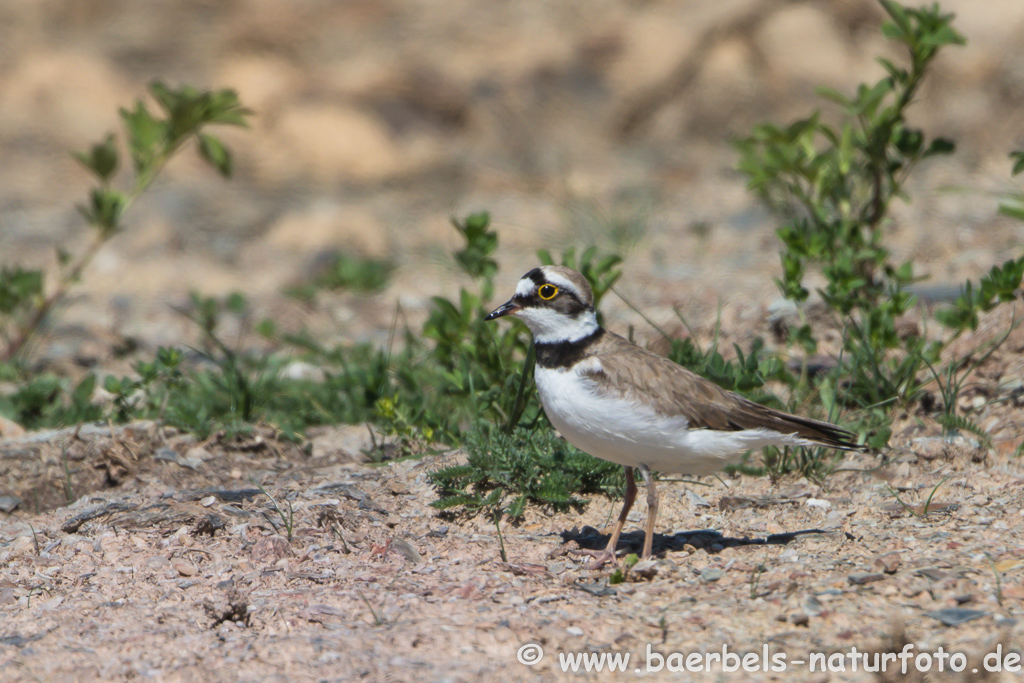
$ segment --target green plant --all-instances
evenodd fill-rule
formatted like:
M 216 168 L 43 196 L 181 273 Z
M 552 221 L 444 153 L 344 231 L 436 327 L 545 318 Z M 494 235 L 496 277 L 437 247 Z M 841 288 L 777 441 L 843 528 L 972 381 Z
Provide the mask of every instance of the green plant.
M 80 254 L 74 255 L 61 248 L 57 250 L 59 269 L 54 286 L 49 294 L 45 294 L 44 271 L 6 266 L 0 273 L 0 336 L 6 343 L 0 350 L 0 362 L 9 360 L 18 355 L 35 334 L 50 311 L 60 303 L 102 246 L 123 228 L 122 217 L 135 199 L 147 188 L 173 155 L 192 138 L 197 139 L 200 155 L 224 177 L 231 176 L 232 162 L 230 153 L 220 140 L 204 130 L 210 125 L 246 126 L 250 111 L 241 106 L 234 90 L 202 91 L 186 86 L 173 90 L 157 80 L 148 89 L 162 111 L 160 115 L 153 115 L 140 99 L 133 109 L 120 110 L 135 175 L 128 190 L 116 189 L 114 182 L 120 163 L 120 153 L 113 133 L 84 152 L 74 152 L 74 157 L 97 179 L 98 185 L 90 193 L 87 203 L 79 206 L 81 214 L 93 229 L 93 240 Z
M 489 324 L 484 320 L 493 297 L 493 279 L 498 267 L 492 255 L 498 248 L 498 235 L 489 227 L 490 219 L 487 213 L 469 215 L 462 221 L 453 219 L 452 223 L 466 243 L 454 256 L 461 270 L 476 282 L 475 291 L 461 288 L 457 302 L 441 296 L 433 297 L 430 314 L 422 330 L 422 336 L 434 342 L 431 355 L 444 380 L 438 386 L 446 400 L 456 399 L 459 419 L 475 422 L 484 419 L 510 424 L 515 413 L 523 414 L 526 399 L 533 405 L 534 420 L 540 412 L 535 400 L 525 396 L 525 377 L 533 368 L 520 366 L 516 360 L 525 356 L 530 344 L 525 327 L 518 325 L 498 327 Z
M 401 405 L 401 397 L 383 396 L 376 401 L 375 408 L 376 417 L 388 433 L 395 435 L 397 439 L 400 456 L 414 455 L 419 450 L 419 445 L 432 442 L 435 436 L 433 428 L 429 425 L 421 425 L 405 411 Z
M 361 257 L 342 252 L 332 256 L 329 264 L 313 277 L 311 282 L 287 288 L 284 293 L 303 301 L 312 301 L 319 290 L 337 291 L 341 290 L 364 294 L 377 292 L 385 289 L 389 282 L 395 267 L 394 263 L 389 260 Z
M 356 590 L 357 593 L 366 606 L 370 612 L 373 618 L 374 622 L 374 626 L 381 626 L 385 624 L 385 622 L 378 614 L 374 609 L 365 596 L 360 590 Z
M 139 378 L 106 376 L 103 387 L 113 398 L 113 414 L 109 417 L 118 422 L 126 422 L 135 415 L 144 414 L 161 421 L 165 418 L 168 403 L 174 394 L 184 389 L 185 376 L 181 368 L 184 356 L 180 350 L 161 346 L 157 350 L 153 361 L 139 361 L 132 365 Z
M 55 425 L 76 424 L 99 420 L 104 416 L 101 407 L 92 403 L 91 399 L 96 383 L 96 375 L 88 374 L 75 385 L 69 388 L 67 380 L 50 373 L 42 373 L 16 385 L 13 391 L 7 395 L 0 394 L 0 413 L 9 416 L 25 428 L 34 429 Z
M 948 481 L 951 477 L 945 477 L 932 489 L 923 505 L 915 506 L 910 505 L 904 502 L 896 491 L 890 487 L 886 487 L 890 493 L 905 510 L 915 517 L 920 518 L 926 517 L 931 511 L 931 506 L 933 498 L 938 489 Z
M 1004 598 L 1002 589 L 1001 574 L 991 554 L 987 552 L 985 554 L 993 573 L 995 581 L 995 595 L 997 599 L 997 603 L 1002 607 Z
M 240 293 L 232 293 L 221 303 L 211 298 L 203 298 L 192 293 L 192 299 L 196 312 L 188 316 L 203 330 L 206 350 L 203 355 L 219 367 L 220 372 L 211 376 L 230 402 L 230 412 L 236 415 L 244 422 L 253 422 L 261 406 L 267 401 L 276 381 L 276 368 L 265 355 L 246 356 L 238 349 L 231 348 L 217 333 L 217 315 L 210 315 L 210 311 L 219 308 L 243 317 L 248 317 L 248 303 Z M 237 344 L 241 348 L 241 339 Z
M 999 206 L 999 212 L 1004 215 L 1024 221 L 1024 191 L 1020 190 L 1004 193 Z M 1024 172 L 1024 150 L 1017 150 L 1010 152 L 1009 156 L 1013 163 L 1011 170 L 1011 175 L 1015 176 Z
M 232 294 L 222 299 L 193 296 L 191 308 L 181 311 L 201 329 L 202 349 L 195 349 L 190 361 L 180 349 L 159 348 L 153 361 L 138 361 L 133 366 L 136 377 L 106 377 L 103 388 L 113 396 L 111 417 L 120 422 L 142 416 L 163 421 L 204 438 L 217 429 L 226 429 L 229 434 L 246 430 L 256 422 L 267 422 L 278 427 L 286 437 L 293 437 L 307 426 L 333 420 L 357 422 L 369 414 L 375 396 L 363 397 L 360 409 L 351 410 L 347 399 L 356 401 L 349 376 L 338 377 L 325 372 L 324 381 L 282 377 L 282 370 L 288 358 L 271 353 L 243 351 L 245 337 L 250 327 L 251 314 L 247 300 L 239 294 Z M 220 330 L 225 315 L 237 317 L 238 338 L 231 347 L 223 339 Z M 373 365 L 360 363 L 356 380 L 363 392 L 367 389 Z
M 507 564 L 508 560 L 500 523 L 503 512 L 500 503 L 494 507 L 493 514 L 493 518 L 499 542 L 499 554 L 502 562 Z
M 362 293 L 380 291 L 387 286 L 395 265 L 389 261 L 380 259 L 355 257 L 346 253 L 341 253 L 336 256 L 328 269 L 314 280 L 315 285 L 322 288 L 332 290 L 350 290 Z
M 750 599 L 753 600 L 761 596 L 758 590 L 761 575 L 767 571 L 766 567 L 764 563 L 760 563 L 755 566 L 751 572 L 750 589 Z
M 887 441 L 892 407 L 905 406 L 920 398 L 930 372 L 942 391 L 945 414 L 940 419 L 946 431 L 963 430 L 984 434 L 969 419 L 952 413 L 962 382 L 952 364 L 942 373 L 935 369 L 950 337 L 936 339 L 896 324 L 916 303 L 907 286 L 917 279 L 912 261 L 894 262 L 884 240 L 891 206 L 896 198 L 906 198 L 906 179 L 919 163 L 931 157 L 952 154 L 955 144 L 943 138 L 928 140 L 923 132 L 907 123 L 907 112 L 938 53 L 946 47 L 965 43 L 952 25 L 953 15 L 942 13 L 937 5 L 912 9 L 891 0 L 880 0 L 889 18 L 881 25 L 883 34 L 906 50 L 905 64 L 879 59 L 887 75 L 875 84 L 862 84 L 851 98 L 826 88 L 819 91 L 843 109 L 839 124 L 827 124 L 819 111 L 788 126 L 762 125 L 737 143 L 741 156 L 740 166 L 752 189 L 783 222 L 777 232 L 783 244 L 781 277 L 776 281 L 784 296 L 800 304 L 811 294 L 803 283 L 811 269 L 820 269 L 826 284 L 817 290 L 842 332 L 842 353 L 837 367 L 827 375 L 790 386 L 794 398 L 800 401 L 817 392 L 830 414 L 837 407 L 855 408 L 856 429 L 870 445 L 879 446 Z M 1024 257 L 994 267 L 978 284 L 966 283 L 963 294 L 953 306 L 936 312 L 937 321 L 953 330 L 953 337 L 978 326 L 978 315 L 1014 298 L 1024 275 Z M 810 353 L 816 350 L 819 333 L 804 319 L 791 331 L 788 339 Z M 1014 173 L 1024 172 L 1024 153 L 1014 153 Z M 1016 204 L 1010 196 L 1000 210 L 1014 216 Z
M 880 0 L 890 19 L 882 24 L 883 35 L 906 49 L 908 65 L 902 67 L 885 58 L 878 59 L 888 75 L 871 86 L 862 84 L 853 98 L 825 88 L 819 91 L 844 109 L 844 119 L 837 127 L 824 122 L 819 111 L 784 128 L 769 124 L 758 126 L 750 136 L 737 142 L 741 154 L 740 169 L 749 178 L 749 186 L 783 221 L 777 232 L 784 246 L 779 287 L 787 298 L 802 303 L 810 295 L 803 282 L 810 267 L 820 268 L 827 282 L 818 294 L 843 322 L 845 359 L 838 372 L 848 378 L 845 394 L 855 406 L 863 408 L 893 400 L 908 401 L 915 397 L 922 360 L 935 361 L 942 346 L 918 335 L 900 336 L 896 322 L 915 302 L 906 287 L 916 279 L 912 262 L 894 263 L 883 239 L 892 200 L 903 196 L 908 174 L 925 158 L 953 153 L 954 143 L 941 137 L 928 141 L 923 132 L 907 124 L 906 113 L 933 61 L 943 47 L 965 43 L 952 26 L 953 15 L 941 13 L 937 5 L 911 10 L 891 0 Z M 811 353 L 817 346 L 816 337 L 806 322 L 792 335 Z
M 937 419 L 943 427 L 943 435 L 948 437 L 956 432 L 968 432 L 976 435 L 981 445 L 986 449 L 991 447 L 991 437 L 977 423 L 965 416 L 957 414 L 957 399 L 967 378 L 1004 344 L 1017 325 L 1015 320 L 1002 336 L 987 344 L 988 349 L 979 349 L 979 356 L 972 361 L 970 357 L 947 362 L 942 372 L 929 362 L 928 367 L 938 387 L 942 403 L 942 413 Z
M 547 506 L 557 511 L 582 507 L 587 501 L 576 494 L 599 493 L 612 496 L 621 496 L 624 484 L 622 466 L 594 458 L 576 449 L 547 430 L 519 428 L 508 434 L 498 428 L 482 426 L 467 435 L 464 445 L 467 455 L 467 464 L 448 467 L 430 473 L 429 478 L 440 496 L 431 506 L 443 510 L 459 507 L 471 514 L 486 510 L 493 514 L 499 509 L 512 520 L 520 518 L 528 503 Z M 512 497 L 512 502 L 505 507 L 505 497 Z
M 250 482 L 254 485 L 265 495 L 269 498 L 286 531 L 286 535 L 288 542 L 292 541 L 294 525 L 294 513 L 291 501 L 286 499 L 287 507 L 287 515 L 273 496 L 260 484 L 250 476 Z
M 41 555 L 41 549 L 36 530 L 35 530 L 33 525 L 30 522 L 29 526 L 32 534 L 34 549 L 37 556 Z
M 640 560 L 639 556 L 633 553 L 627 555 L 623 558 L 621 567 L 616 567 L 614 571 L 609 575 L 608 584 L 613 585 L 624 583 L 627 579 L 630 571 Z
M 957 335 L 968 329 L 976 331 L 979 320 L 979 313 L 990 311 L 1001 303 L 1013 301 L 1024 277 L 1024 255 L 1019 258 L 1007 260 L 1002 266 L 993 266 L 987 275 L 983 276 L 976 287 L 971 281 L 965 283 L 963 293 L 951 307 L 936 311 L 936 319 L 944 325 L 953 329 Z
M 62 448 L 61 458 L 64 475 L 63 485 L 66 504 L 69 505 L 73 504 L 74 500 L 73 484 L 70 466 L 67 456 L 66 448 Z

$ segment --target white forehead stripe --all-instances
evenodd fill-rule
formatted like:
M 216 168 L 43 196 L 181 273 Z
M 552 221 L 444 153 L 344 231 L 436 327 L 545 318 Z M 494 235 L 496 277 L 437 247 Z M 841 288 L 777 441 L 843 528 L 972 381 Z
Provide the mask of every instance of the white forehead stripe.
M 518 283 L 514 294 L 522 296 L 526 296 L 530 294 L 536 286 L 532 279 L 524 276 Z
M 561 289 L 571 292 L 581 299 L 583 298 L 577 287 L 572 281 L 558 273 L 545 270 L 544 275 L 548 282 L 555 285 Z

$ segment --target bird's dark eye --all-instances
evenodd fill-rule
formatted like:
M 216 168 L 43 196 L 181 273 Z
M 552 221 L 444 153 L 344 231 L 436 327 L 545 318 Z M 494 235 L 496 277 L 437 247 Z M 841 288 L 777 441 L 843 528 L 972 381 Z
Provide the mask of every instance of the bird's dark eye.
M 555 297 L 559 291 L 557 287 L 551 284 L 542 284 L 538 290 L 538 295 L 545 300 L 549 300 Z

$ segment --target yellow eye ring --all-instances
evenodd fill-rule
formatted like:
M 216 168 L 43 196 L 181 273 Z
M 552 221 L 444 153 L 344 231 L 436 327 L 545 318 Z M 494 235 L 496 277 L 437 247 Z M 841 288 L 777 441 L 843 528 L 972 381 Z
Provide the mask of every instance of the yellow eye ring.
M 558 293 L 558 288 L 551 284 L 542 284 L 538 290 L 538 294 L 542 300 L 549 300 L 555 297 Z

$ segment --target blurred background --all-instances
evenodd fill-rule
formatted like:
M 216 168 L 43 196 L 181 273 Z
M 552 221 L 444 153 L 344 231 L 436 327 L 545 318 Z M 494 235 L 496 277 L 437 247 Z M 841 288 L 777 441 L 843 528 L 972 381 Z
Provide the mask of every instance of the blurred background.
M 536 249 L 598 246 L 627 258 L 620 290 L 663 322 L 676 304 L 699 319 L 759 319 L 780 297 L 771 279 L 779 271 L 774 224 L 745 188 L 731 141 L 764 120 L 785 123 L 818 107 L 835 111 L 814 92 L 819 84 L 847 92 L 884 74 L 874 57 L 903 58 L 879 33 L 883 12 L 873 0 L 569 0 L 505 3 L 482 0 L 74 0 L 4 0 L 0 16 L 0 264 L 54 267 L 56 246 L 79 250 L 91 236 L 74 206 L 84 200 L 93 180 L 68 154 L 121 130 L 117 107 L 130 107 L 153 79 L 205 88 L 234 88 L 255 114 L 252 128 L 217 130 L 235 154 L 235 177 L 225 182 L 191 152 L 179 156 L 125 217 L 126 231 L 104 247 L 53 322 L 43 361 L 103 362 L 118 338 L 131 337 L 147 348 L 195 337 L 194 326 L 171 308 L 186 303 L 190 290 L 214 296 L 242 290 L 263 315 L 340 340 L 385 339 L 399 301 L 408 317 L 422 316 L 432 294 L 454 295 L 459 281 L 447 254 L 459 241 L 449 217 L 488 209 L 501 236 L 499 282 L 508 287 L 536 263 Z M 1024 146 L 1024 4 L 1019 0 L 942 0 L 968 45 L 947 49 L 911 111 L 912 123 L 958 142 L 957 155 L 926 161 L 911 183 L 912 203 L 897 207 L 891 243 L 939 284 L 977 276 L 1023 242 L 1022 224 L 997 216 L 998 193 L 1015 189 L 1007 153 Z M 338 252 L 390 260 L 397 266 L 387 289 L 374 295 L 343 294 L 314 307 L 281 294 Z M 613 324 L 640 322 L 620 299 L 606 299 Z

